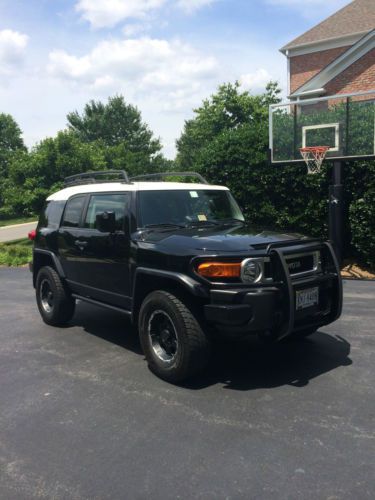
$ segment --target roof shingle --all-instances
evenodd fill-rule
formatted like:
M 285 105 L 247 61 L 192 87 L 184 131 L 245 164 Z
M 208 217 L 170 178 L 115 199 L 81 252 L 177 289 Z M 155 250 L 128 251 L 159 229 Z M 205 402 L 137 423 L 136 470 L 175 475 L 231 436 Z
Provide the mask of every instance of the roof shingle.
M 281 50 L 283 51 L 303 45 L 331 39 L 339 38 L 346 35 L 368 32 L 375 28 L 375 0 L 355 0 L 314 27 L 284 46 Z

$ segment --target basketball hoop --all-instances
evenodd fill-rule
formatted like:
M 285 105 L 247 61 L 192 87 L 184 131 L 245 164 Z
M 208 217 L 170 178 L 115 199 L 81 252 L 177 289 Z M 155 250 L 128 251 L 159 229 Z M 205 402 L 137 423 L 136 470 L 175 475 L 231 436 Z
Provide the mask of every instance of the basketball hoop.
M 330 148 L 329 146 L 315 146 L 309 147 L 300 148 L 300 152 L 307 166 L 308 170 L 308 174 L 315 174 L 320 172 L 321 166 L 326 156 L 326 155 Z

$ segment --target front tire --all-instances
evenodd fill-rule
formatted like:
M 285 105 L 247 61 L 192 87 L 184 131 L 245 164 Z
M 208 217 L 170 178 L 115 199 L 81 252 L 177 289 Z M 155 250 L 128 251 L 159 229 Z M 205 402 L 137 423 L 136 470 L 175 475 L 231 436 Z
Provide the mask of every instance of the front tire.
M 56 326 L 61 326 L 66 324 L 73 317 L 75 309 L 75 301 L 66 290 L 58 274 L 52 267 L 47 266 L 41 268 L 38 273 L 36 281 L 36 298 L 39 311 L 44 322 L 49 325 Z
M 150 369 L 159 377 L 169 382 L 175 383 L 183 381 L 203 370 L 209 360 L 209 342 L 199 323 L 188 307 L 178 298 L 170 293 L 163 291 L 154 291 L 146 297 L 141 307 L 139 317 L 139 332 L 141 345 Z

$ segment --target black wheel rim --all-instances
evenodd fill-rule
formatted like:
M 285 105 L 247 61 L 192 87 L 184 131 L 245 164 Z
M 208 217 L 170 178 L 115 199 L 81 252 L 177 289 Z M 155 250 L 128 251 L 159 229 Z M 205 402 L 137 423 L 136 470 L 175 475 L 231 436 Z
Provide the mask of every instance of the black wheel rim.
M 50 313 L 53 311 L 54 303 L 54 295 L 49 280 L 45 279 L 41 282 L 40 289 L 40 300 L 42 307 L 45 312 Z
M 151 315 L 148 322 L 148 333 L 153 351 L 157 358 L 166 363 L 170 363 L 176 358 L 178 347 L 178 340 L 175 327 L 169 315 L 165 311 L 159 310 L 155 310 Z

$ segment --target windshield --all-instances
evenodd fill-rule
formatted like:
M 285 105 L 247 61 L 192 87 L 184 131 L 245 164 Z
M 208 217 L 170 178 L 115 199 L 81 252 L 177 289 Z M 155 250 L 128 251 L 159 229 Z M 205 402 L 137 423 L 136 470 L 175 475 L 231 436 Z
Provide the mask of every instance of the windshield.
M 202 189 L 196 190 L 165 190 L 139 191 L 140 225 L 144 227 L 155 225 L 168 225 L 168 224 L 185 226 L 196 224 L 204 224 L 226 222 L 245 221 L 240 209 L 230 192 L 225 190 L 206 190 Z

